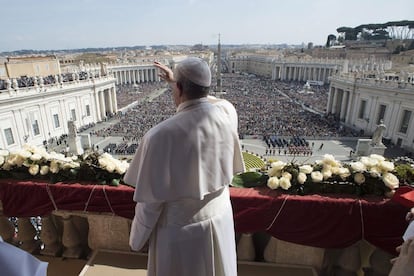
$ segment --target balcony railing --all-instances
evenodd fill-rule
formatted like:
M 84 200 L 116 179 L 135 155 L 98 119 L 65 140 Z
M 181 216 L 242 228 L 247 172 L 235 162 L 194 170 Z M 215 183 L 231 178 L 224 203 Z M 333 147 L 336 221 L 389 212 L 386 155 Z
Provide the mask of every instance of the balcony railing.
M 91 255 L 91 251 L 104 250 L 111 250 L 119 252 L 131 252 L 128 242 L 131 225 L 131 219 L 119 216 L 109 212 L 66 210 L 57 209 L 54 202 L 55 210 L 46 215 L 35 217 L 19 217 L 12 219 L 3 215 L 3 208 L 0 206 L 0 234 L 5 241 L 17 246 L 31 254 L 78 259 L 84 259 Z M 239 261 L 248 261 L 287 265 L 300 265 L 309 267 L 321 274 L 346 272 L 353 273 L 361 273 L 362 269 L 374 271 L 386 276 L 391 268 L 390 260 L 393 256 L 363 240 L 361 240 L 346 248 L 324 248 L 307 246 L 278 239 L 265 232 L 255 233 L 237 233 L 237 252 Z M 0 185 L 0 199 L 4 198 L 5 194 Z M 36 204 L 36 197 L 32 195 L 31 201 Z M 69 192 L 68 194 L 66 200 L 70 200 Z M 6 213 L 13 216 L 8 209 Z M 73 198 L 74 201 L 80 198 Z

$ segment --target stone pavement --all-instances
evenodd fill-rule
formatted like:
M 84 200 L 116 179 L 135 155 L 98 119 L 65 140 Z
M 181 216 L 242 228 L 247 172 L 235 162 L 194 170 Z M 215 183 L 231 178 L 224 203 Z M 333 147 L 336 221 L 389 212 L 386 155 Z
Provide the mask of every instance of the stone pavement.
M 240 143 L 244 146 L 244 150 L 257 154 L 267 160 L 271 159 L 275 159 L 287 162 L 292 162 L 292 161 L 305 164 L 309 164 L 314 162 L 317 160 L 322 160 L 325 154 L 330 154 L 334 156 L 336 160 L 344 162 L 349 162 L 353 160 L 350 155 L 351 150 L 355 151 L 358 142 L 358 138 L 336 137 L 328 140 L 322 139 L 306 139 L 310 144 L 314 143 L 313 152 L 312 156 L 296 156 L 289 154 L 285 155 L 282 150 L 280 156 L 276 147 L 275 154 L 266 155 L 266 144 L 260 139 L 242 139 Z M 387 158 L 392 158 L 400 156 L 406 156 L 407 152 L 400 148 L 390 145 L 389 145 L 385 151 L 384 156 Z M 319 148 L 323 142 L 323 146 L 321 150 L 319 149 Z
M 266 144 L 262 140 L 258 139 L 245 139 L 241 140 L 241 144 L 244 146 L 244 150 L 257 154 L 268 160 L 271 159 L 275 159 L 280 160 L 286 162 L 308 163 L 312 163 L 318 160 L 322 160 L 325 154 L 330 154 L 334 156 L 336 160 L 341 161 L 351 161 L 350 155 L 350 151 L 355 149 L 357 143 L 357 139 L 350 138 L 348 139 L 342 139 L 338 138 L 333 140 L 307 140 L 310 144 L 314 143 L 313 152 L 312 156 L 295 156 L 291 154 L 284 154 L 282 149 L 280 156 L 276 147 L 275 154 L 265 155 L 266 148 Z M 323 142 L 323 146 L 320 151 L 319 148 Z

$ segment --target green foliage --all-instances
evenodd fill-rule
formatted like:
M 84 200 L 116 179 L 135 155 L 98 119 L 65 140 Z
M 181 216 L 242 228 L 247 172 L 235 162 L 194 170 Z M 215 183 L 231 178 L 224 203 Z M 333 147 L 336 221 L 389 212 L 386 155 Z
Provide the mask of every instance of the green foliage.
M 414 185 L 414 168 L 409 164 L 398 164 L 395 169 L 397 177 L 401 180 L 399 181 L 403 183 L 402 184 L 406 183 L 407 184 Z
M 268 178 L 267 174 L 263 174 L 258 172 L 245 172 L 247 173 L 242 173 L 237 175 L 233 177 L 232 183 L 231 185 L 235 187 L 239 187 L 241 188 L 243 187 L 248 188 L 266 185 Z

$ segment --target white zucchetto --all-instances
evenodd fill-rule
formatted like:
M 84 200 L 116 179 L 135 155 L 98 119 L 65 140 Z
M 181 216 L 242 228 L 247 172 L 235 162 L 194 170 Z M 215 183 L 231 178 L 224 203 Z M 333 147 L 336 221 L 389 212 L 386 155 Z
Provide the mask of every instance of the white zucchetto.
M 194 83 L 201 86 L 206 87 L 210 87 L 211 83 L 211 72 L 209 67 L 207 63 L 203 60 L 199 58 L 195 57 L 190 57 L 178 63 L 175 69 L 177 71 L 182 75 Z

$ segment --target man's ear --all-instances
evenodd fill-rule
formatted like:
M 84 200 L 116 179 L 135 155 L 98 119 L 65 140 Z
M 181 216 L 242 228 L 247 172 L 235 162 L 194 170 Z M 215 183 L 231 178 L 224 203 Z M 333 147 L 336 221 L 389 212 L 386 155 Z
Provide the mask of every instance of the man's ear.
M 176 82 L 177 89 L 179 90 L 179 96 L 182 96 L 183 92 L 183 87 L 181 83 L 180 82 Z

